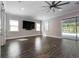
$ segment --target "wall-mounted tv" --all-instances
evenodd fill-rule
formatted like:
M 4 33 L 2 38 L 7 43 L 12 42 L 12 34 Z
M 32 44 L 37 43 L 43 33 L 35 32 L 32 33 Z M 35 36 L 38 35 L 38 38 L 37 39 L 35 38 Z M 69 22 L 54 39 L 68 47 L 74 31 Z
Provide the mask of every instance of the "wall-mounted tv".
M 35 28 L 35 22 L 29 21 L 23 21 L 23 29 L 30 30 L 31 30 Z

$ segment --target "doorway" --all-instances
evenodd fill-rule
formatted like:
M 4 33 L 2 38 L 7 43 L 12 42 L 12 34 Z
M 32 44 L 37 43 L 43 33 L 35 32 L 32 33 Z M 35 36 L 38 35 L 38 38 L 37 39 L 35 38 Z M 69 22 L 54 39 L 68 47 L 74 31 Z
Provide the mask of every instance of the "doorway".
M 79 40 L 79 17 L 71 17 L 73 18 L 68 18 L 63 20 L 62 23 L 62 37 L 67 39 L 78 40 Z

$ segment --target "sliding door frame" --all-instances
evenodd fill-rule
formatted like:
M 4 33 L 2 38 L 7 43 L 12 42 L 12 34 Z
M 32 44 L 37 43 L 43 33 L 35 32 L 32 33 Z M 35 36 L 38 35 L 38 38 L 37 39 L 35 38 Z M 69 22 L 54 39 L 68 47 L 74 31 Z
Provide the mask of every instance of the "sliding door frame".
M 75 17 L 76 19 L 76 42 L 77 40 L 77 16 Z

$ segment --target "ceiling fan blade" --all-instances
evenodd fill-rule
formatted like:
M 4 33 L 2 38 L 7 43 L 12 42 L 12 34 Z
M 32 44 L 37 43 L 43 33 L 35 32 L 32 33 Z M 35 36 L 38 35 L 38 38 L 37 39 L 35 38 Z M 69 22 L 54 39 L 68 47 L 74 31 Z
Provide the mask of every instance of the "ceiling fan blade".
M 57 6 L 54 8 L 61 9 L 63 9 Z
M 52 1 L 52 5 L 56 4 L 55 3 L 55 1 Z
M 45 1 L 47 4 L 51 6 L 51 4 L 47 1 Z
M 63 1 L 59 1 L 55 4 L 57 5 L 61 2 Z
M 60 6 L 65 5 L 71 3 L 69 2 L 65 2 L 67 3 L 63 3 L 56 6 Z
M 44 7 L 50 7 L 48 6 L 41 6 Z
M 53 8 L 54 13 L 55 11 L 55 9 Z

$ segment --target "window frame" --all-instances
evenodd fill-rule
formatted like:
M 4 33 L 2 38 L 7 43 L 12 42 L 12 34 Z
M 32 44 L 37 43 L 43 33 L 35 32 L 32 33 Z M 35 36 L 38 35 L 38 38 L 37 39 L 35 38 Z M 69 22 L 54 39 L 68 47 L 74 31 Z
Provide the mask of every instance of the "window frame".
M 9 32 L 19 32 L 19 21 L 17 20 L 12 20 L 13 19 L 9 20 Z M 17 25 L 11 25 L 10 21 L 12 21 L 10 20 L 15 21 L 17 21 Z M 18 29 L 16 30 L 11 30 L 11 27 L 14 27 Z
M 39 23 L 35 23 L 35 31 L 40 32 L 41 30 L 41 24 Z M 39 30 L 37 27 L 39 26 Z M 38 24 L 39 24 L 40 25 L 38 25 Z

